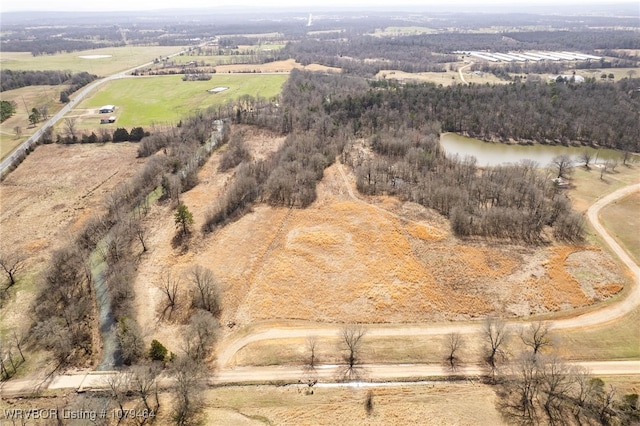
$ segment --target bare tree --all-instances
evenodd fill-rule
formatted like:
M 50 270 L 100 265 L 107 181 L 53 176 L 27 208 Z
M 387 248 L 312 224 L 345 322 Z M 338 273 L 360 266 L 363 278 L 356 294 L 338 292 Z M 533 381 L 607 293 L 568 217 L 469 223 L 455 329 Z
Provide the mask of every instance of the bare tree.
M 67 136 L 71 138 L 75 138 L 76 136 L 77 130 L 76 123 L 77 121 L 75 117 L 69 117 L 64 120 L 65 129 Z
M 127 399 L 127 395 L 131 390 L 131 380 L 132 374 L 129 372 L 116 372 L 105 377 L 105 382 L 111 398 L 117 405 L 121 413 L 124 412 L 124 405 Z M 120 423 L 124 418 L 118 417 Z
M 158 395 L 158 377 L 162 370 L 161 364 L 157 363 L 138 364 L 132 368 L 130 382 L 131 390 L 139 399 L 147 413 L 156 413 L 160 405 Z
M 135 320 L 122 317 L 118 322 L 116 329 L 116 334 L 119 344 L 123 361 L 126 365 L 130 365 L 140 359 L 144 353 L 144 343 L 140 327 Z
M 206 385 L 205 379 L 206 375 L 206 369 L 203 363 L 195 361 L 189 357 L 180 357 L 174 361 L 171 373 L 173 380 L 172 392 L 174 397 L 173 410 L 174 408 L 173 419 L 177 425 L 185 425 L 195 423 L 204 405 L 203 399 L 203 395 Z
M 48 110 L 48 106 L 46 105 L 42 105 L 38 110 L 43 120 L 47 120 L 49 117 Z
M 504 357 L 505 353 L 503 347 L 507 340 L 507 333 L 505 323 L 498 319 L 489 317 L 484 322 L 481 333 L 486 346 L 485 347 L 485 360 L 489 366 L 493 374 L 496 370 L 499 359 Z
M 460 362 L 460 358 L 458 354 L 463 344 L 463 339 L 460 333 L 454 332 L 447 335 L 445 339 L 446 351 L 446 355 L 445 359 L 448 364 L 451 371 L 456 371 L 458 367 Z
M 519 424 L 537 424 L 538 420 L 538 408 L 537 410 L 540 377 L 539 365 L 535 356 L 528 353 L 522 353 L 511 366 L 511 373 L 504 379 L 499 387 L 499 393 L 501 396 L 498 405 L 503 415 L 508 418 Z
M 163 293 L 166 297 L 166 303 L 161 315 L 162 320 L 169 309 L 168 318 L 170 320 L 173 312 L 177 305 L 178 295 L 180 284 L 179 279 L 173 277 L 171 273 L 167 272 L 162 278 L 159 288 Z
M 203 311 L 198 311 L 192 316 L 189 324 L 184 334 L 183 349 L 189 358 L 198 361 L 203 361 L 207 359 L 211 353 L 218 338 L 219 326 L 217 321 L 209 312 Z
M 195 265 L 191 270 L 189 275 L 192 284 L 194 288 L 193 292 L 192 303 L 196 308 L 205 310 L 217 317 L 221 311 L 221 301 L 220 286 L 218 281 L 212 271 L 199 265 Z
M 347 364 L 342 376 L 346 380 L 351 380 L 358 379 L 361 375 L 361 370 L 359 366 L 360 362 L 360 355 L 362 339 L 366 334 L 367 330 L 362 324 L 348 324 L 343 327 L 340 333 L 342 347 L 344 353 L 343 357 Z
M 141 245 L 143 253 L 147 251 L 147 247 L 146 242 L 148 234 L 147 228 L 143 225 L 140 219 L 132 219 L 129 224 L 129 228 L 131 233 L 137 238 Z
M 534 323 L 530 324 L 528 328 L 524 328 L 520 330 L 520 338 L 524 344 L 532 349 L 534 355 L 537 355 L 542 348 L 552 346 L 552 342 L 549 336 L 550 329 L 548 324 L 542 321 L 539 321 Z
M 589 170 L 590 166 L 589 165 L 593 157 L 592 153 L 589 150 L 585 149 L 585 150 L 581 152 L 578 158 L 580 162 L 584 163 L 584 165 L 585 169 Z
M 8 283 L 7 288 L 9 288 L 16 284 L 16 275 L 24 268 L 25 256 L 19 251 L 13 251 L 9 253 L 0 253 L 0 268 L 5 274 L 8 279 Z
M 317 351 L 318 340 L 317 336 L 309 336 L 306 340 L 306 346 L 308 350 L 308 360 L 306 363 L 306 365 L 309 369 L 314 370 L 317 362 L 316 349 Z
M 561 178 L 566 179 L 570 178 L 573 171 L 573 167 L 574 163 L 570 156 L 562 154 L 564 155 L 559 155 L 553 158 L 550 165 L 555 172 L 557 178 Z
M 605 179 L 603 177 L 610 167 L 610 160 L 606 160 L 604 164 L 600 167 L 600 179 L 603 180 Z

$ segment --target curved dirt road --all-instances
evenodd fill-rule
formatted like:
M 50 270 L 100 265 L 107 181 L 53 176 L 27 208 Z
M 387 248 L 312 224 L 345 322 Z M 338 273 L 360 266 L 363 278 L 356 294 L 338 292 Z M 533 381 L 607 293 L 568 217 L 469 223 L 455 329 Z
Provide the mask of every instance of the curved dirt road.
M 610 303 L 596 310 L 564 319 L 549 320 L 548 324 L 554 329 L 568 329 L 595 326 L 619 319 L 640 305 L 640 268 L 629 256 L 625 251 L 607 232 L 599 221 L 599 212 L 605 206 L 640 189 L 640 183 L 622 188 L 596 201 L 587 211 L 587 216 L 596 231 L 630 270 L 635 277 L 634 283 L 626 294 L 624 299 Z M 277 327 L 255 330 L 246 335 L 235 338 L 231 336 L 221 343 L 221 349 L 218 354 L 218 367 L 221 375 L 235 354 L 247 344 L 269 339 L 304 338 L 312 335 L 319 337 L 336 337 L 341 327 L 321 324 L 312 328 L 304 327 Z M 483 325 L 475 321 L 475 323 L 445 323 L 438 325 L 431 324 L 404 326 L 370 326 L 367 330 L 367 336 L 384 337 L 417 336 L 427 336 L 442 335 L 454 332 L 465 334 L 478 333 Z M 512 321 L 508 324 L 522 324 L 522 321 Z M 357 199 L 352 191 L 348 191 L 350 196 Z

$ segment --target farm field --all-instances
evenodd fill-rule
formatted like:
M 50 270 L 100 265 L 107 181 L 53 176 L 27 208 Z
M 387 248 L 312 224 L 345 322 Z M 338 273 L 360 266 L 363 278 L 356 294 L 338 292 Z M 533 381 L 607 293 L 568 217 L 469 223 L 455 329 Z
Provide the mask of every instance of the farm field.
M 206 109 L 211 106 L 224 104 L 243 95 L 259 96 L 267 98 L 275 97 L 280 91 L 288 75 L 224 75 L 214 74 L 210 81 L 183 81 L 181 75 L 168 76 L 139 77 L 116 80 L 101 86 L 94 96 L 84 101 L 70 114 L 78 116 L 78 127 L 85 129 L 99 127 L 99 116 L 96 109 L 103 105 L 115 104 L 117 108 L 115 114 L 117 121 L 112 127 L 148 126 L 155 124 L 177 123 L 180 119 L 200 109 Z M 229 89 L 216 94 L 208 93 L 207 90 L 220 86 L 229 87 Z
M 59 101 L 60 92 L 67 86 L 29 86 L 0 93 L 0 100 L 12 101 L 16 103 L 17 107 L 14 115 L 2 123 L 0 127 L 0 159 L 5 158 L 9 154 L 21 143 L 36 131 L 42 124 L 32 127 L 28 120 L 31 108 L 46 106 L 50 115 L 54 114 L 61 109 L 63 105 Z M 15 130 L 16 126 L 20 127 L 21 135 L 17 136 Z
M 0 59 L 0 67 L 4 69 L 19 70 L 67 70 L 75 72 L 85 71 L 99 76 L 103 76 L 126 70 L 146 62 L 151 62 L 155 58 L 179 52 L 183 48 L 176 46 L 125 46 L 119 47 L 95 49 L 51 55 L 34 56 L 29 52 L 2 52 Z M 90 58 L 82 58 L 84 56 Z

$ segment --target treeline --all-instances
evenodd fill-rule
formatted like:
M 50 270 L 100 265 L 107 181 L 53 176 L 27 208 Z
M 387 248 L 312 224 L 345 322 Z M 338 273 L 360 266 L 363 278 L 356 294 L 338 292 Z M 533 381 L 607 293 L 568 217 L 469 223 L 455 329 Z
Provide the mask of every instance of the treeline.
M 86 72 L 80 72 L 82 73 L 73 74 L 70 79 L 69 83 L 69 87 L 61 92 L 60 97 L 60 102 L 65 103 L 69 102 L 69 96 L 76 91 L 90 83 L 99 77 L 96 75 L 90 74 Z
M 456 55 L 446 54 L 435 54 L 418 44 L 403 42 L 404 38 L 392 38 L 354 35 L 346 39 L 334 40 L 320 40 L 313 38 L 305 38 L 299 41 L 288 43 L 278 54 L 280 59 L 286 59 L 291 56 L 304 65 L 318 63 L 327 66 L 342 68 L 344 72 L 363 76 L 371 76 L 383 69 L 394 69 L 409 72 L 442 72 L 446 71 L 445 63 L 457 61 Z
M 536 74 L 559 74 L 566 73 L 566 64 L 557 61 L 521 62 L 506 62 L 498 65 L 486 62 L 477 63 L 471 66 L 471 69 L 493 74 L 504 80 L 515 80 L 510 74 L 519 74 L 523 75 Z M 595 60 L 578 61 L 571 64 L 576 69 L 593 69 L 626 68 L 632 68 L 637 66 L 637 62 L 633 60 L 622 59 L 604 60 L 599 61 Z
M 15 102 L 5 101 L 7 100 L 3 100 L 1 101 L 0 102 L 0 122 L 4 122 L 5 120 L 9 118 L 15 113 L 16 107 Z
M 374 82 L 371 87 L 381 87 L 387 90 L 371 90 L 359 97 L 325 104 L 324 108 L 329 112 L 338 107 L 347 109 L 346 113 L 361 117 L 361 126 L 370 128 L 375 131 L 386 128 L 399 115 L 406 115 L 411 122 L 436 120 L 442 123 L 442 130 L 460 133 L 485 140 L 504 141 L 534 141 L 542 143 L 563 144 L 579 143 L 585 145 L 599 146 L 636 152 L 640 151 L 640 123 L 633 114 L 640 108 L 640 98 L 636 92 L 640 79 L 626 78 L 614 83 L 587 82 L 582 84 L 547 83 L 531 81 L 501 85 L 479 85 L 440 87 L 430 84 L 408 84 L 401 87 L 391 82 Z M 371 110 L 379 110 L 379 114 L 371 115 Z
M 125 128 L 117 128 L 113 131 L 105 128 L 99 130 L 97 134 L 93 131 L 89 134 L 83 132 L 79 135 L 75 134 L 75 130 L 70 132 L 67 128 L 65 136 L 59 133 L 55 135 L 55 143 L 62 144 L 88 143 L 125 142 L 140 142 L 145 136 L 150 136 L 150 132 L 146 131 L 141 127 L 133 127 L 130 132 Z M 44 134 L 41 142 L 46 144 L 54 141 L 50 128 Z
M 529 162 L 480 170 L 476 169 L 475 158 L 446 158 L 439 147 L 439 133 L 433 125 L 431 128 L 403 129 L 379 133 L 371 138 L 371 147 L 377 155 L 370 158 L 351 157 L 350 161 L 356 171 L 356 184 L 360 192 L 369 195 L 389 194 L 415 202 L 437 211 L 450 219 L 452 231 L 459 237 L 479 236 L 488 238 L 509 239 L 535 244 L 543 241 L 545 228 L 553 226 L 555 238 L 566 241 L 581 241 L 583 231 L 583 218 L 572 211 L 570 202 L 564 194 L 554 188 L 548 177 L 539 171 L 537 164 Z
M 0 50 L 10 52 L 30 52 L 33 56 L 50 55 L 61 53 L 68 53 L 78 51 L 111 47 L 116 47 L 125 46 L 124 42 L 99 42 L 93 41 L 58 38 L 47 38 L 35 40 L 8 40 L 0 42 Z
M 97 76 L 86 72 L 74 73 L 67 71 L 16 71 L 8 69 L 2 69 L 0 72 L 0 92 L 28 86 L 41 85 L 56 85 L 69 84 L 70 87 L 66 90 L 68 95 L 98 78 Z
M 392 194 L 434 209 L 451 220 L 453 232 L 460 236 L 479 236 L 537 243 L 544 240 L 546 227 L 552 227 L 556 238 L 567 241 L 579 241 L 582 237 L 583 227 L 582 218 L 572 212 L 569 201 L 538 170 L 536 165 L 527 163 L 481 171 L 476 168 L 474 159 L 447 158 L 439 148 L 439 126 L 435 117 L 425 114 L 425 104 L 408 102 L 406 95 L 424 86 L 396 87 L 387 91 L 370 89 L 363 80 L 351 78 L 294 71 L 285 85 L 282 97 L 283 106 L 275 120 L 263 119 L 264 124 L 288 134 L 286 141 L 273 158 L 253 163 L 242 162 L 236 172 L 236 178 L 222 199 L 217 202 L 208 218 L 204 230 L 209 231 L 244 214 L 257 202 L 267 202 L 273 205 L 292 207 L 305 207 L 315 200 L 315 185 L 322 177 L 322 171 L 340 155 L 356 169 L 358 190 L 366 194 Z M 343 148 L 354 138 L 369 138 L 374 156 L 354 155 Z M 238 117 L 244 117 L 244 109 L 237 105 Z M 263 115 L 258 108 L 254 115 Z
M 41 290 L 36 302 L 34 322 L 31 332 L 35 342 L 51 351 L 60 363 L 71 364 L 82 363 L 96 352 L 96 321 L 94 279 L 102 279 L 107 290 L 106 303 L 110 304 L 119 345 L 117 362 L 132 363 L 144 355 L 141 327 L 135 322 L 131 304 L 137 257 L 146 251 L 148 232 L 142 220 L 148 209 L 148 195 L 159 188 L 165 191 L 162 181 L 172 181 L 171 191 L 182 192 L 197 184 L 196 168 L 203 164 L 218 138 L 210 137 L 214 128 L 209 116 L 200 115 L 187 120 L 181 128 L 173 128 L 166 133 L 148 136 L 145 145 L 164 147 L 164 155 L 151 156 L 140 171 L 129 181 L 118 186 L 106 198 L 107 213 L 89 220 L 66 246 L 54 252 L 42 277 Z M 95 264 L 95 254 L 107 267 L 99 273 Z M 173 194 L 166 194 L 167 198 L 176 199 Z M 197 132 L 208 133 L 205 139 Z M 156 140 L 164 141 L 157 145 Z

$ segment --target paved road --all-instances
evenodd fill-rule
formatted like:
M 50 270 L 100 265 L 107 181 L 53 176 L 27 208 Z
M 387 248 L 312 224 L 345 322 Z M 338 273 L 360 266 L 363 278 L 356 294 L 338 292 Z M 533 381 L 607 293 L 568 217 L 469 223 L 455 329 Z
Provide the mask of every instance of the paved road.
M 24 142 L 20 145 L 8 156 L 0 162 L 0 176 L 4 173 L 19 156 L 27 151 L 30 147 L 34 146 L 36 142 L 48 128 L 52 127 L 77 105 L 95 89 L 106 82 L 126 77 L 128 73 L 140 68 L 150 66 L 154 62 L 148 62 L 124 71 L 122 71 L 93 82 L 74 94 L 72 99 L 59 111 L 48 120 L 42 124 L 40 128 Z M 182 51 L 169 55 L 169 57 L 173 57 L 187 51 L 182 49 Z

